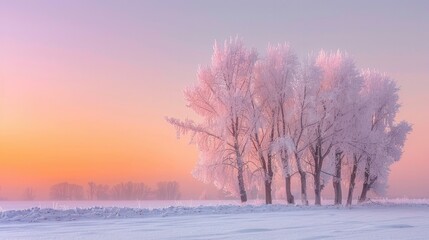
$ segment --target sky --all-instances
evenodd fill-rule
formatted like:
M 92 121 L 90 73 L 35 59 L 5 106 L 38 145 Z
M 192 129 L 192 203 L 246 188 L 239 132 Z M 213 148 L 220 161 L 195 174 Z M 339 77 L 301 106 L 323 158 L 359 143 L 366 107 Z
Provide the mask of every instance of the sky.
M 429 198 L 429 188 L 421 186 L 429 181 L 429 148 L 425 145 L 429 141 L 428 112 L 429 94 L 429 3 L 425 1 L 168 1 L 19 1 L 0 1 L 0 196 L 11 198 L 21 197 L 24 187 L 33 187 L 38 198 L 46 198 L 49 186 L 58 182 L 67 181 L 84 185 L 89 181 L 111 184 L 131 180 L 154 184 L 159 181 L 176 180 L 181 184 L 184 198 L 197 198 L 207 187 L 193 179 L 191 172 L 198 156 L 196 148 L 187 138 L 177 139 L 174 129 L 165 122 L 164 117 L 194 118 L 195 114 L 187 108 L 183 96 L 183 89 L 195 83 L 198 66 L 210 63 L 213 43 L 234 36 L 242 37 L 246 45 L 263 53 L 269 43 L 289 42 L 300 58 L 322 49 L 347 51 L 361 68 L 377 69 L 390 75 L 399 84 L 401 108 L 397 120 L 406 120 L 413 124 L 413 131 L 408 137 L 402 159 L 392 167 L 387 197 Z

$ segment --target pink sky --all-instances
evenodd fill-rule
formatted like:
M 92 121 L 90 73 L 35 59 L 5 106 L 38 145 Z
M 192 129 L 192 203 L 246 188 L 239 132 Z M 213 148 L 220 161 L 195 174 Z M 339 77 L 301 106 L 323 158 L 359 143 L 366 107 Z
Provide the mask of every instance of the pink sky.
M 241 1 L 208 3 L 186 1 L 182 3 L 162 1 L 120 2 L 54 1 L 1 1 L 0 6 L 0 175 L 1 195 L 18 196 L 26 186 L 35 186 L 42 196 L 50 184 L 60 181 L 67 181 L 85 184 L 88 180 L 110 183 L 130 180 L 147 182 L 153 184 L 161 180 L 179 180 L 186 197 L 199 196 L 203 186 L 195 181 L 190 174 L 197 157 L 195 146 L 189 145 L 187 139 L 177 140 L 174 130 L 164 120 L 164 116 L 195 117 L 185 106 L 181 90 L 195 82 L 198 64 L 207 64 L 210 60 L 214 39 L 221 40 L 240 34 L 248 45 L 263 52 L 269 42 L 289 42 L 301 58 L 310 51 L 342 49 L 353 55 L 359 67 L 374 68 L 387 73 L 396 79 L 401 88 L 400 95 L 402 106 L 397 120 L 407 120 L 413 124 L 413 131 L 408 138 L 401 161 L 393 165 L 389 184 L 388 197 L 429 197 L 429 188 L 420 186 L 429 181 L 429 148 L 424 145 L 428 140 L 429 128 L 427 124 L 429 96 L 425 93 L 429 87 L 429 6 L 426 2 L 362 1 L 358 3 L 330 2 L 270 3 Z

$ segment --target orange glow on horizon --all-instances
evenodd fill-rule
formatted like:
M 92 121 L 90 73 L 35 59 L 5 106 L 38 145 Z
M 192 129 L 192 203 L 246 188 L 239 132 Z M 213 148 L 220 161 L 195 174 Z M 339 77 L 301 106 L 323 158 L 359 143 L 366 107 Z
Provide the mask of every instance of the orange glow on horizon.
M 189 144 L 189 138 L 176 139 L 175 129 L 166 123 L 164 116 L 195 119 L 195 114 L 186 108 L 182 90 L 195 83 L 198 64 L 206 65 L 210 60 L 213 43 L 235 35 L 242 36 L 247 46 L 257 48 L 262 55 L 268 43 L 289 42 L 302 60 L 311 51 L 339 49 L 347 51 L 361 68 L 374 68 L 387 73 L 398 82 L 402 106 L 396 119 L 409 121 L 413 126 L 413 131 L 408 137 L 402 159 L 391 168 L 388 196 L 429 197 L 429 189 L 417 189 L 418 185 L 429 182 L 429 149 L 426 145 L 429 134 L 427 104 L 429 100 L 429 88 L 427 60 L 429 49 L 427 42 L 429 34 L 422 26 L 429 21 L 425 8 L 415 4 L 405 6 L 390 4 L 391 12 L 376 4 L 348 3 L 342 10 L 349 18 L 338 21 L 338 9 L 323 3 L 299 3 L 286 3 L 287 7 L 276 7 L 262 2 L 246 5 L 234 3 L 229 6 L 237 11 L 226 11 L 222 4 L 215 3 L 195 4 L 170 2 L 167 8 L 162 1 L 136 1 L 125 4 L 117 2 L 97 4 L 80 1 L 45 1 L 37 2 L 0 1 L 0 197 L 15 199 L 20 198 L 25 187 L 35 188 L 37 199 L 47 199 L 50 185 L 65 181 L 85 185 L 89 181 L 111 184 L 127 181 L 142 181 L 153 186 L 159 181 L 170 180 L 180 181 L 183 198 L 197 198 L 208 187 L 192 178 L 191 172 L 198 157 L 196 146 Z M 406 8 L 412 15 L 404 17 Z M 300 191 L 294 188 L 298 199 Z M 270 14 L 259 14 L 265 10 Z

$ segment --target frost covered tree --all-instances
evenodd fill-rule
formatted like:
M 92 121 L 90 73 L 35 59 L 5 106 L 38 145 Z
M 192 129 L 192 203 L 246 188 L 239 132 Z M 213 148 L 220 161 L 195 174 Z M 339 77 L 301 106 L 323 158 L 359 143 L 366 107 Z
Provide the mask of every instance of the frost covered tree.
M 247 155 L 249 142 L 249 122 L 246 117 L 251 101 L 251 85 L 254 65 L 257 59 L 256 51 L 247 49 L 239 38 L 232 38 L 220 46 L 215 43 L 212 61 L 210 66 L 200 68 L 198 72 L 198 81 L 197 85 L 185 91 L 185 96 L 188 106 L 201 117 L 201 121 L 197 123 L 187 119 L 183 121 L 172 118 L 167 118 L 168 122 L 175 126 L 179 135 L 190 133 L 193 141 L 197 144 L 201 156 L 193 173 L 196 178 L 204 182 L 213 182 L 216 186 L 238 194 L 242 202 L 247 202 L 245 180 Z M 236 182 L 230 178 L 235 175 Z
M 358 175 L 363 162 L 367 158 L 368 154 L 367 149 L 372 145 L 368 141 L 369 136 L 371 128 L 370 127 L 370 109 L 368 106 L 368 101 L 367 97 L 364 93 L 363 89 L 361 89 L 358 100 L 354 106 L 352 119 L 350 120 L 351 126 L 348 131 L 350 133 L 348 141 L 349 148 L 345 155 L 346 155 L 347 164 L 351 167 L 350 171 L 350 175 L 348 183 L 347 205 L 351 206 L 353 199 L 353 194 L 355 187 L 356 183 L 356 179 L 360 179 Z
M 368 100 L 369 115 L 367 127 L 370 129 L 368 141 L 372 144 L 367 147 L 367 154 L 364 165 L 364 176 L 362 190 L 361 194 L 359 198 L 359 202 L 365 201 L 367 197 L 367 192 L 371 189 L 381 192 L 385 189 L 390 165 L 399 160 L 401 156 L 403 147 L 406 139 L 406 135 L 412 130 L 410 124 L 404 121 L 397 124 L 395 122 L 395 118 L 400 106 L 398 102 L 399 98 L 398 93 L 399 90 L 394 81 L 384 74 L 379 73 L 375 71 L 365 71 L 363 75 L 365 83 L 365 89 Z
M 281 169 L 285 178 L 285 189 L 288 203 L 294 203 L 294 198 L 291 192 L 291 170 L 289 158 L 288 145 L 289 137 L 286 128 L 288 121 L 288 111 L 292 110 L 291 105 L 293 94 L 293 83 L 296 77 L 298 63 L 296 55 L 292 52 L 288 44 L 269 46 L 267 52 L 267 56 L 256 64 L 255 71 L 255 77 L 254 92 L 252 100 L 252 113 L 249 118 L 252 124 L 251 140 L 259 163 L 263 174 L 265 188 L 266 202 L 268 204 L 272 203 L 271 191 L 271 187 L 273 179 L 273 161 L 275 157 L 280 160 Z
M 334 100 L 335 107 L 333 109 L 334 118 L 335 124 L 332 139 L 335 147 L 333 168 L 334 166 L 333 177 L 334 199 L 334 204 L 342 204 L 342 166 L 343 168 L 346 153 L 354 148 L 349 144 L 352 140 L 356 132 L 353 131 L 354 127 L 354 120 L 359 117 L 361 109 L 360 100 L 360 92 L 363 82 L 362 78 L 354 63 L 353 59 L 346 54 L 342 54 L 337 51 L 336 57 L 337 57 L 336 64 L 338 64 L 335 75 L 333 79 L 335 87 Z
M 293 156 L 295 160 L 296 167 L 300 177 L 301 201 L 303 205 L 308 205 L 307 190 L 307 173 L 309 165 L 303 159 L 308 152 L 309 145 L 311 141 L 309 137 L 311 127 L 318 123 L 313 119 L 312 110 L 314 103 L 313 93 L 315 90 L 317 81 L 314 80 L 320 78 L 320 68 L 315 65 L 315 58 L 308 57 L 300 69 L 298 77 L 295 82 L 294 86 L 292 106 L 292 110 L 288 120 L 287 129 L 292 145 Z
M 275 112 L 267 103 L 263 96 L 258 96 L 256 99 L 252 99 L 251 110 L 249 113 L 250 125 L 251 130 L 249 133 L 249 138 L 253 147 L 248 156 L 254 161 L 257 167 L 256 171 L 261 173 L 261 179 L 263 180 L 265 192 L 265 200 L 266 204 L 272 204 L 272 184 L 274 172 L 273 171 L 273 161 L 275 154 L 273 150 L 275 122 Z
M 343 155 L 342 145 L 344 144 L 351 114 L 350 108 L 355 100 L 353 96 L 358 94 L 361 83 L 358 72 L 352 59 L 345 54 L 338 51 L 335 53 L 328 53 L 321 51 L 314 62 L 315 66 L 320 69 L 320 76 L 316 76 L 312 79 L 314 86 L 312 93 L 313 95 L 313 110 L 312 108 L 313 119 L 316 123 L 312 128 L 310 135 L 311 143 L 309 147 L 312 158 L 310 162 L 314 181 L 315 199 L 315 205 L 321 205 L 321 191 L 325 184 L 322 175 L 326 178 L 332 175 L 335 195 L 335 204 L 341 204 L 341 170 Z M 334 174 L 329 173 L 333 168 Z M 331 169 L 325 167 L 331 165 Z

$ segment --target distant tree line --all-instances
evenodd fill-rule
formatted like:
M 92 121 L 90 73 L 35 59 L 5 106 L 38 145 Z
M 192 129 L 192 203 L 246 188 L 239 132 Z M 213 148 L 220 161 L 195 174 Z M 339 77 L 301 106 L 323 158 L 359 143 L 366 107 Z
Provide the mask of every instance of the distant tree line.
M 83 200 L 84 198 L 84 192 L 83 187 L 79 185 L 66 182 L 62 182 L 51 186 L 50 191 L 50 196 L 52 199 L 59 200 Z
M 111 186 L 104 184 L 100 184 L 90 181 L 86 187 L 72 183 L 64 182 L 53 185 L 50 189 L 50 198 L 54 200 L 149 200 L 153 199 L 162 200 L 176 200 L 181 198 L 179 183 L 175 181 L 168 181 L 158 182 L 155 189 L 153 189 L 148 185 L 142 182 L 134 182 L 130 181 L 126 182 L 122 182 Z M 30 196 L 29 190 L 26 190 L 27 196 Z

